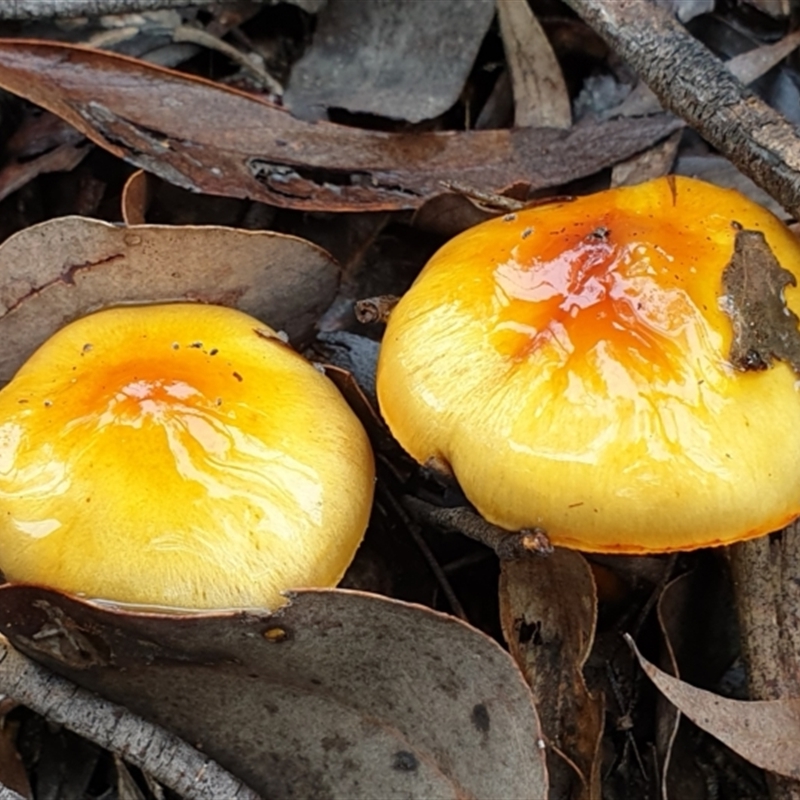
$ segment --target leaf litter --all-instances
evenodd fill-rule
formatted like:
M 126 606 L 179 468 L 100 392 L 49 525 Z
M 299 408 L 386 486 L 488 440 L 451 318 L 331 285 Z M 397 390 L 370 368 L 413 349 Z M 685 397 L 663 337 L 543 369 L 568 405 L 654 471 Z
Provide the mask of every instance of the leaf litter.
M 649 146 L 682 126 L 680 122 L 665 115 L 636 120 L 589 121 L 569 131 L 529 128 L 511 130 L 384 133 L 352 128 L 328 122 L 307 123 L 258 98 L 213 83 L 131 59 L 82 47 L 23 40 L 1 40 L 0 45 L 0 86 L 56 113 L 110 153 L 189 190 L 260 200 L 282 207 L 310 210 L 384 210 L 417 208 L 424 200 L 443 192 L 442 182 L 461 180 L 497 192 L 517 183 L 536 191 L 595 173 Z
M 591 650 L 597 618 L 597 594 L 589 566 L 581 553 L 557 548 L 549 557 L 502 561 L 499 587 L 501 624 L 508 647 L 530 684 L 546 738 L 551 747 L 548 760 L 551 774 L 551 786 L 555 795 L 585 800 L 600 800 L 600 773 L 599 748 L 605 712 L 603 699 L 588 690 L 582 670 Z
M 36 347 L 69 321 L 109 304 L 188 300 L 234 306 L 261 319 L 299 343 L 308 336 L 318 316 L 333 300 L 339 281 L 339 267 L 325 251 L 305 241 L 278 233 L 217 227 L 138 226 L 120 227 L 89 218 L 67 217 L 44 222 L 21 231 L 0 245 L 0 334 L 4 345 L 0 353 L 0 380 L 8 381 Z
M 123 613 L 35 587 L 7 586 L 0 588 L 0 628 L 22 650 L 77 682 L 201 745 L 205 752 L 268 798 L 321 797 L 350 799 L 398 796 L 434 798 L 499 797 L 541 800 L 548 792 L 539 724 L 530 693 L 511 657 L 486 635 L 451 617 L 426 608 L 370 594 L 340 590 L 308 590 L 292 594 L 290 604 L 275 614 L 248 612 L 191 616 Z
M 0 78 L 32 100 L 58 112 L 111 153 L 151 171 L 130 181 L 124 206 L 126 222 L 143 224 L 151 212 L 150 202 L 159 178 L 187 188 L 230 197 L 254 198 L 282 208 L 319 211 L 421 209 L 416 221 L 422 226 L 455 231 L 484 216 L 459 195 L 445 194 L 441 182 L 456 179 L 485 192 L 504 192 L 522 198 L 579 180 L 578 194 L 603 181 L 598 171 L 644 151 L 647 157 L 629 164 L 623 181 L 621 168 L 613 180 L 623 182 L 640 179 L 649 170 L 665 172 L 680 145 L 677 135 L 665 142 L 664 136 L 683 127 L 680 122 L 661 116 L 645 122 L 638 120 L 599 122 L 597 118 L 585 117 L 579 126 L 559 133 L 535 128 L 521 131 L 441 131 L 442 119 L 416 130 L 378 120 L 369 122 L 401 133 L 387 133 L 347 127 L 323 121 L 312 126 L 300 122 L 256 96 L 229 89 L 215 83 L 149 67 L 140 62 L 46 42 L 25 42 L 18 40 L 0 44 Z M 505 564 L 502 609 L 511 607 L 534 620 L 517 626 L 527 634 L 537 621 L 553 633 L 552 644 L 565 635 L 564 653 L 537 653 L 530 640 L 528 648 L 514 647 L 514 622 L 506 633 L 509 645 L 538 692 L 546 735 L 570 759 L 584 778 L 576 791 L 594 790 L 598 764 L 596 706 L 590 715 L 591 726 L 579 718 L 577 734 L 572 728 L 582 697 L 596 698 L 596 680 L 590 681 L 592 692 L 587 689 L 582 675 L 591 643 L 585 632 L 594 633 L 594 625 L 580 611 L 588 596 L 585 569 L 569 569 L 570 581 L 558 581 L 559 563 L 540 568 L 537 577 L 548 576 L 539 586 L 531 586 L 527 566 Z M 122 272 L 113 276 L 112 263 L 80 265 L 73 258 L 65 270 L 26 270 L 22 261 L 13 274 L 20 285 L 12 287 L 11 297 L 18 297 L 30 316 L 50 316 L 50 302 L 66 319 L 91 307 L 92 302 L 114 302 L 119 286 L 137 293 L 148 281 L 144 264 L 128 286 Z M 357 295 L 357 288 L 368 283 L 370 272 L 381 278 L 386 259 L 364 258 L 365 249 L 375 244 L 370 235 L 360 245 L 341 236 L 343 263 L 353 265 L 349 289 L 336 299 L 344 309 L 328 317 L 331 331 L 338 332 L 325 345 L 339 347 L 341 365 L 355 371 L 356 375 L 329 367 L 329 373 L 361 412 L 376 439 L 381 424 L 360 389 L 369 384 L 373 360 L 375 331 L 367 331 L 371 339 L 347 339 L 365 330 L 357 328 L 346 308 Z M 539 21 L 565 71 L 570 93 L 575 93 L 576 67 L 564 53 L 580 54 L 601 64 L 608 56 L 575 20 L 554 19 L 543 12 Z M 166 245 L 154 271 L 159 288 L 195 297 L 196 287 L 177 281 L 172 285 L 162 274 L 176 258 L 182 265 L 186 247 L 192 236 L 187 228 L 175 228 L 175 243 Z M 309 310 L 295 335 L 301 340 L 310 335 L 327 295 L 330 260 L 324 255 L 307 276 L 325 276 L 321 293 L 300 290 L 301 299 Z M 440 787 L 447 797 L 455 784 L 434 762 L 424 762 L 424 768 L 409 769 L 418 750 L 408 749 L 391 763 L 394 771 L 424 773 L 425 787 Z M 525 89 L 515 82 L 514 101 L 535 114 L 534 87 L 555 103 L 564 96 L 560 89 L 549 95 L 547 70 L 533 66 Z M 313 791 L 307 762 L 300 764 L 287 750 L 268 765 L 288 785 Z M 325 217 L 318 215 L 287 217 L 280 213 L 265 224 L 285 230 L 308 229 L 310 238 L 319 241 Z M 622 590 L 622 600 L 603 600 L 599 625 L 603 635 L 596 638 L 592 658 L 596 661 L 608 657 L 598 641 L 608 642 L 616 636 L 608 621 L 609 607 L 631 600 Z M 80 620 L 77 633 L 104 636 L 110 629 L 70 608 L 68 620 Z M 170 685 L 168 703 L 189 704 L 188 695 L 197 700 L 190 681 L 184 686 Z M 194 277 L 205 293 L 217 280 L 208 258 Z M 344 763 L 330 756 L 316 777 L 341 779 Z M 411 614 L 392 627 L 392 636 L 400 628 L 405 642 L 419 620 Z M 197 673 L 210 666 L 206 648 L 187 655 Z M 418 733 L 428 724 L 439 724 L 440 717 L 424 708 L 414 724 Z M 71 665 L 80 679 L 107 670 L 104 666 Z M 458 547 L 450 566 L 455 570 L 467 569 L 474 550 L 461 557 Z M 633 710 L 624 703 L 629 687 L 614 688 L 624 720 Z M 523 62 L 532 55 L 520 41 L 521 50 L 507 55 L 506 63 Z M 283 284 L 279 269 L 270 270 L 270 289 L 258 289 L 268 295 Z M 198 709 L 185 718 L 187 738 L 196 739 L 194 714 L 204 716 Z M 552 792 L 569 785 L 564 773 L 554 769 Z M 215 729 L 217 719 L 238 714 L 216 710 L 216 716 L 197 722 Z M 609 798 L 635 796 L 630 790 L 620 794 L 607 780 L 603 787 Z M 45 151 L 42 167 L 69 168 L 70 160 L 47 162 Z M 381 98 L 386 119 L 392 116 L 390 92 Z M 609 571 L 625 576 L 625 562 L 615 559 Z M 558 659 L 567 673 L 548 681 Z M 416 482 L 404 464 L 393 475 Z M 87 228 L 90 250 L 103 237 Z M 384 240 L 383 223 L 373 226 L 378 246 Z M 17 326 L 13 306 L 3 336 Z M 373 635 L 369 616 L 361 627 L 361 637 Z M 248 696 L 242 683 L 241 716 L 253 711 L 244 707 Z M 607 753 L 615 742 L 607 730 L 602 745 Z M 447 759 L 460 760 L 462 752 L 457 747 L 446 753 Z M 213 699 L 217 688 L 210 680 L 202 686 Z M 479 727 L 486 721 L 479 710 L 471 721 Z M 63 609 L 67 599 L 59 597 L 49 608 Z M 625 746 L 634 741 L 633 733 L 625 728 Z M 254 312 L 275 325 L 267 314 L 284 310 Z M 348 690 L 357 693 L 362 687 L 353 679 Z M 324 625 L 314 629 L 322 639 L 328 633 Z M 422 705 L 416 696 L 408 700 L 409 708 Z M 258 710 L 269 715 L 271 698 Z M 87 652 L 92 653 L 93 639 L 75 639 L 89 645 Z M 423 494 L 429 487 L 415 484 L 411 488 Z M 50 82 L 51 90 L 40 79 L 39 68 Z M 530 785 L 545 796 L 544 783 Z M 444 550 L 453 549 L 454 541 L 444 539 Z M 511 33 L 503 33 L 504 44 L 510 47 Z M 646 759 L 639 763 L 643 774 L 650 765 Z M 630 694 L 632 704 L 638 696 L 635 684 Z M 61 232 L 50 241 L 59 248 Z M 497 80 L 498 96 L 503 94 L 503 82 Z M 395 678 L 388 691 L 396 690 L 397 675 L 390 673 Z M 457 651 L 463 658 L 473 645 Z M 647 560 L 636 559 L 633 572 Z M 567 600 L 565 609 L 550 608 Z M 139 636 L 134 649 L 148 640 Z M 13 260 L 27 257 L 20 249 Z M 222 302 L 234 302 L 235 291 Z M 761 53 L 778 59 L 777 51 Z M 338 740 L 331 744 L 331 751 L 342 745 Z M 515 672 L 512 682 L 518 688 L 519 677 Z M 246 37 L 236 41 L 240 47 L 247 43 Z M 267 246 L 267 253 L 278 256 L 278 252 Z M 611 675 L 612 657 L 605 664 Z M 124 624 L 139 625 L 134 617 Z M 75 286 L 68 286 L 71 277 L 77 278 Z M 270 647 L 283 647 L 283 643 L 271 642 Z M 357 350 L 367 357 L 354 359 Z M 510 81 L 506 81 L 506 91 L 510 97 Z M 369 666 L 377 673 L 377 660 Z M 27 346 L 16 343 L 20 353 Z M 330 593 L 341 599 L 346 593 Z M 210 633 L 205 645 L 215 640 Z M 274 693 L 281 705 L 280 690 Z M 449 633 L 441 635 L 447 645 Z M 295 255 L 302 260 L 302 247 Z M 619 771 L 618 763 L 608 768 Z M 472 758 L 468 748 L 464 757 Z M 339 257 L 338 248 L 330 248 Z
M 642 656 L 631 638 L 626 638 L 644 671 L 662 693 L 688 718 L 701 728 L 714 736 L 752 763 L 774 773 L 800 779 L 800 698 L 788 698 L 772 701 L 746 701 L 727 698 L 691 685 L 662 671 Z
M 294 66 L 285 97 L 286 106 L 300 119 L 325 119 L 330 108 L 376 115 L 416 123 L 439 116 L 449 110 L 459 98 L 494 14 L 494 0 L 438 0 L 422 4 L 416 0 L 329 0 L 319 16 L 313 41 L 309 49 Z

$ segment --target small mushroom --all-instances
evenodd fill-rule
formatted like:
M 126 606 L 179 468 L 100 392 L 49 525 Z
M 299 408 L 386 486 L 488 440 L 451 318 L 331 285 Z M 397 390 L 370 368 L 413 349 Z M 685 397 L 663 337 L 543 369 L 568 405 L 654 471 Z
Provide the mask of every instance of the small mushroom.
M 332 587 L 341 578 L 361 542 L 370 514 L 374 476 L 373 456 L 363 428 L 330 381 L 257 320 L 235 310 L 189 303 L 115 308 L 89 315 L 63 328 L 37 350 L 0 394 L 0 567 L 9 581 L 34 583 L 92 599 L 163 609 L 271 608 L 286 603 L 281 593 L 291 587 Z
M 469 499 L 487 520 L 510 531 L 543 527 L 554 544 L 597 552 L 661 552 L 725 544 L 777 530 L 800 514 L 800 393 L 791 360 L 755 359 L 758 372 L 731 361 L 734 327 L 756 329 L 764 323 L 757 315 L 744 319 L 723 286 L 723 273 L 733 259 L 741 231 L 756 232 L 767 254 L 736 255 L 745 277 L 763 273 L 770 258 L 781 274 L 781 315 L 795 338 L 799 291 L 791 284 L 800 271 L 800 245 L 782 222 L 740 194 L 690 179 L 673 177 L 522 211 L 486 222 L 456 237 L 437 252 L 390 316 L 379 359 L 376 389 L 382 414 L 401 445 L 419 462 L 448 463 Z

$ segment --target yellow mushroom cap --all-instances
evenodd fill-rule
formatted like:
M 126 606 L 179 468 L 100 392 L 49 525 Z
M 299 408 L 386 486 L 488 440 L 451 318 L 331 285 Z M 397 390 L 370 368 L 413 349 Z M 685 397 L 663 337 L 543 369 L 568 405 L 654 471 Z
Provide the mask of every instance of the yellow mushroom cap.
M 390 316 L 379 359 L 377 389 L 381 412 L 398 441 L 421 464 L 433 458 L 448 462 L 468 498 L 487 520 L 509 530 L 544 527 L 554 544 L 600 552 L 659 552 L 728 543 L 776 530 L 800 514 L 800 396 L 797 377 L 785 362 L 759 372 L 736 371 L 729 363 L 733 323 L 725 312 L 722 273 L 733 257 L 737 227 L 761 232 L 781 266 L 800 275 L 800 243 L 774 216 L 736 192 L 678 176 L 528 210 L 484 223 L 456 237 L 435 254 Z M 797 288 L 784 290 L 789 309 L 800 310 Z
M 280 593 L 291 587 L 336 585 L 351 561 L 368 525 L 375 466 L 364 430 L 331 382 L 257 320 L 231 309 L 194 303 L 112 308 L 83 318 L 60 330 L 35 353 L 0 393 L 0 567 L 9 581 L 34 583 L 92 598 L 126 604 L 181 609 L 274 608 L 286 602 Z

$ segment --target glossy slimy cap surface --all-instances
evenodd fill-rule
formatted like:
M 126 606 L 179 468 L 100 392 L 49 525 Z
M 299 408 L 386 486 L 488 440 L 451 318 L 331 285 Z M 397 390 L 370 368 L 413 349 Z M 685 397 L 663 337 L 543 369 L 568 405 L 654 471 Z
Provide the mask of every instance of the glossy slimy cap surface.
M 737 372 L 728 361 L 732 337 L 731 318 L 724 312 L 722 274 L 733 254 L 737 227 L 760 232 L 783 267 L 800 276 L 800 243 L 774 216 L 736 192 L 677 176 L 528 210 L 484 223 L 456 237 L 436 253 L 390 316 L 380 355 L 377 384 L 381 412 L 398 440 L 420 464 L 434 457 L 449 463 L 468 498 L 488 520 L 510 530 L 543 526 L 554 544 L 600 552 L 658 552 L 728 543 L 776 530 L 800 514 L 800 397 L 796 376 L 784 362 L 760 372 Z M 787 306 L 800 311 L 797 288 L 786 287 Z
M 0 568 L 10 581 L 35 583 L 96 599 L 159 608 L 209 609 L 280 606 L 286 601 L 279 593 L 291 587 L 336 585 L 351 561 L 366 529 L 372 499 L 374 470 L 370 445 L 360 424 L 332 384 L 259 321 L 232 309 L 192 304 L 119 307 L 93 314 L 65 327 L 39 349 L 0 393 Z

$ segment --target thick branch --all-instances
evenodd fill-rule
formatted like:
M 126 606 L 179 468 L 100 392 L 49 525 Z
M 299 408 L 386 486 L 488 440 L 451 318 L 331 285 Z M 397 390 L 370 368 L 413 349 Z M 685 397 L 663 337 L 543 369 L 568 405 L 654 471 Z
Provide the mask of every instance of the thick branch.
M 665 107 L 679 115 L 756 183 L 768 192 L 796 218 L 800 218 L 800 139 L 795 128 L 784 118 L 742 85 L 714 55 L 695 39 L 667 12 L 643 0 L 564 0 L 628 62 L 655 93 Z
M 221 0 L 3 0 L 0 4 L 0 19 L 11 20 L 34 20 L 91 16 L 130 13 L 169 8 L 210 5 Z
M 258 795 L 207 757 L 176 736 L 117 705 L 107 701 L 54 674 L 15 650 L 4 637 L 0 637 L 0 692 L 37 712 L 49 720 L 62 725 L 80 735 L 118 754 L 127 761 L 149 773 L 160 782 L 189 800 L 213 800 L 224 797 L 233 800 L 258 800 Z

